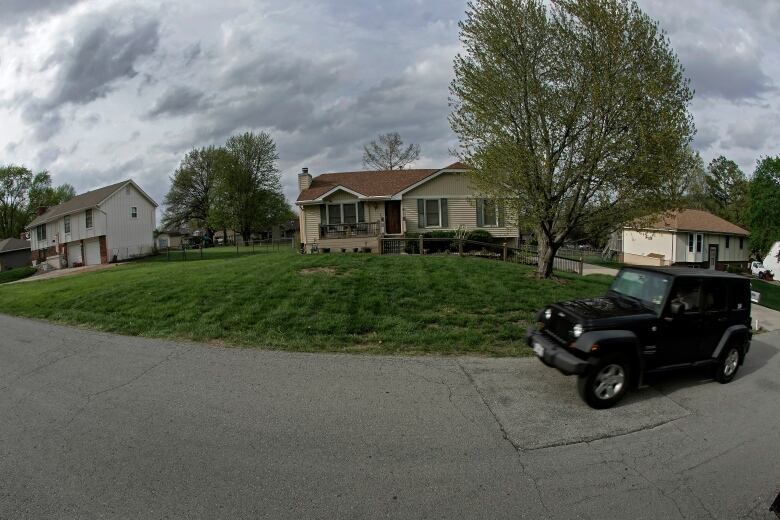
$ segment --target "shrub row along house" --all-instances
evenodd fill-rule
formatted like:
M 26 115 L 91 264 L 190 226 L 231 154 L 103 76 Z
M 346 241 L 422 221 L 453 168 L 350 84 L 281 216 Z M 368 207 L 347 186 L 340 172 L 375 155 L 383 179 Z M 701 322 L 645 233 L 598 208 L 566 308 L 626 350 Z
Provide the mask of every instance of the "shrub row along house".
M 441 169 L 419 169 L 333 173 L 323 174 L 313 178 L 305 167 L 298 179 L 299 195 L 295 204 L 300 208 L 300 238 L 305 252 L 326 248 L 339 249 L 369 248 L 374 252 L 380 252 L 380 237 L 435 231 L 485 230 L 493 236 L 506 238 L 508 242 L 516 243 L 519 237 L 517 226 L 501 206 L 479 197 L 469 181 L 467 168 L 460 162 Z
M 82 194 L 51 208 L 39 208 L 38 215 L 27 227 L 30 237 L 33 263 L 38 264 L 45 262 L 55 268 L 102 264 L 153 253 L 157 203 L 132 180 L 127 180 Z
M 611 238 L 610 248 L 617 252 L 619 261 L 634 265 L 657 266 L 683 266 L 715 268 L 723 270 L 730 265 L 745 267 L 751 254 L 748 244 L 749 232 L 734 224 L 706 211 L 688 209 L 662 216 L 646 224 L 626 227 L 615 232 Z

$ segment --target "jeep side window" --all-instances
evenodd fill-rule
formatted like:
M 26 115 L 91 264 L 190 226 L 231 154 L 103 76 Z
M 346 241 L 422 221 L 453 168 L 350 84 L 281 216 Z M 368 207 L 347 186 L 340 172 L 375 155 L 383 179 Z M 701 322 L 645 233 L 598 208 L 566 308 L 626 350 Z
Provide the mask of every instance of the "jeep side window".
M 728 299 L 728 308 L 733 311 L 744 310 L 748 308 L 750 300 L 750 290 L 749 286 L 746 282 L 738 281 L 731 281 L 730 283 Z
M 727 284 L 725 283 L 714 280 L 707 280 L 703 287 L 703 304 L 705 312 L 718 312 L 727 310 Z
M 701 280 L 696 278 L 677 278 L 674 284 L 669 302 L 682 304 L 684 312 L 700 312 Z

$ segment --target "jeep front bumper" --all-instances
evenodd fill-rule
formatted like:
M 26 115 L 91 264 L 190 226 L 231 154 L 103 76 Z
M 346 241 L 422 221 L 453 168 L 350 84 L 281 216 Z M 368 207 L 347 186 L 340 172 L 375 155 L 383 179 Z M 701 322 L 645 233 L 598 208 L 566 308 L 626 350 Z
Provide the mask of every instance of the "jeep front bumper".
M 526 334 L 526 341 L 529 346 L 534 349 L 537 356 L 545 365 L 556 368 L 565 375 L 581 375 L 586 373 L 590 365 L 588 361 L 580 358 L 569 352 L 563 347 L 557 344 L 545 334 L 534 329 L 529 329 Z

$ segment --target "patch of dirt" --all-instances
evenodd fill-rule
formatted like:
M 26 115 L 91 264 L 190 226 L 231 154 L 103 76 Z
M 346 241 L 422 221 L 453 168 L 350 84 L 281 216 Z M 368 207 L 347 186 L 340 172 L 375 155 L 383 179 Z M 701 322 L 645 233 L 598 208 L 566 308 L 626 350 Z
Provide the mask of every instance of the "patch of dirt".
M 304 275 L 322 274 L 329 275 L 333 276 L 337 274 L 335 267 L 314 267 L 310 268 L 306 268 L 299 270 L 299 274 Z

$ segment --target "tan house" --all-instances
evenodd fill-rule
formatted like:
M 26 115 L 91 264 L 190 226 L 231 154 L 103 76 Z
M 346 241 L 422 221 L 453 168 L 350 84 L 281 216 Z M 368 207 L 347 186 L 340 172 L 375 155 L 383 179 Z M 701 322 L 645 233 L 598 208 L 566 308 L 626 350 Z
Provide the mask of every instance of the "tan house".
M 479 197 L 471 185 L 465 166 L 459 162 L 441 169 L 417 169 L 382 171 L 365 171 L 323 174 L 313 178 L 305 167 L 298 178 L 299 194 L 296 204 L 300 209 L 300 233 L 305 253 L 325 248 L 338 249 L 370 248 L 373 252 L 379 252 L 380 238 L 384 236 L 402 236 L 407 233 L 484 229 L 492 235 L 514 241 L 519 237 L 517 228 L 501 207 L 490 201 Z
M 711 213 L 705 211 L 688 209 L 662 216 L 651 222 L 637 227 L 628 226 L 614 233 L 611 239 L 611 248 L 618 252 L 620 260 L 626 264 L 652 266 L 667 266 L 674 265 L 703 267 L 723 269 L 730 264 L 746 265 L 749 259 L 748 231 Z

